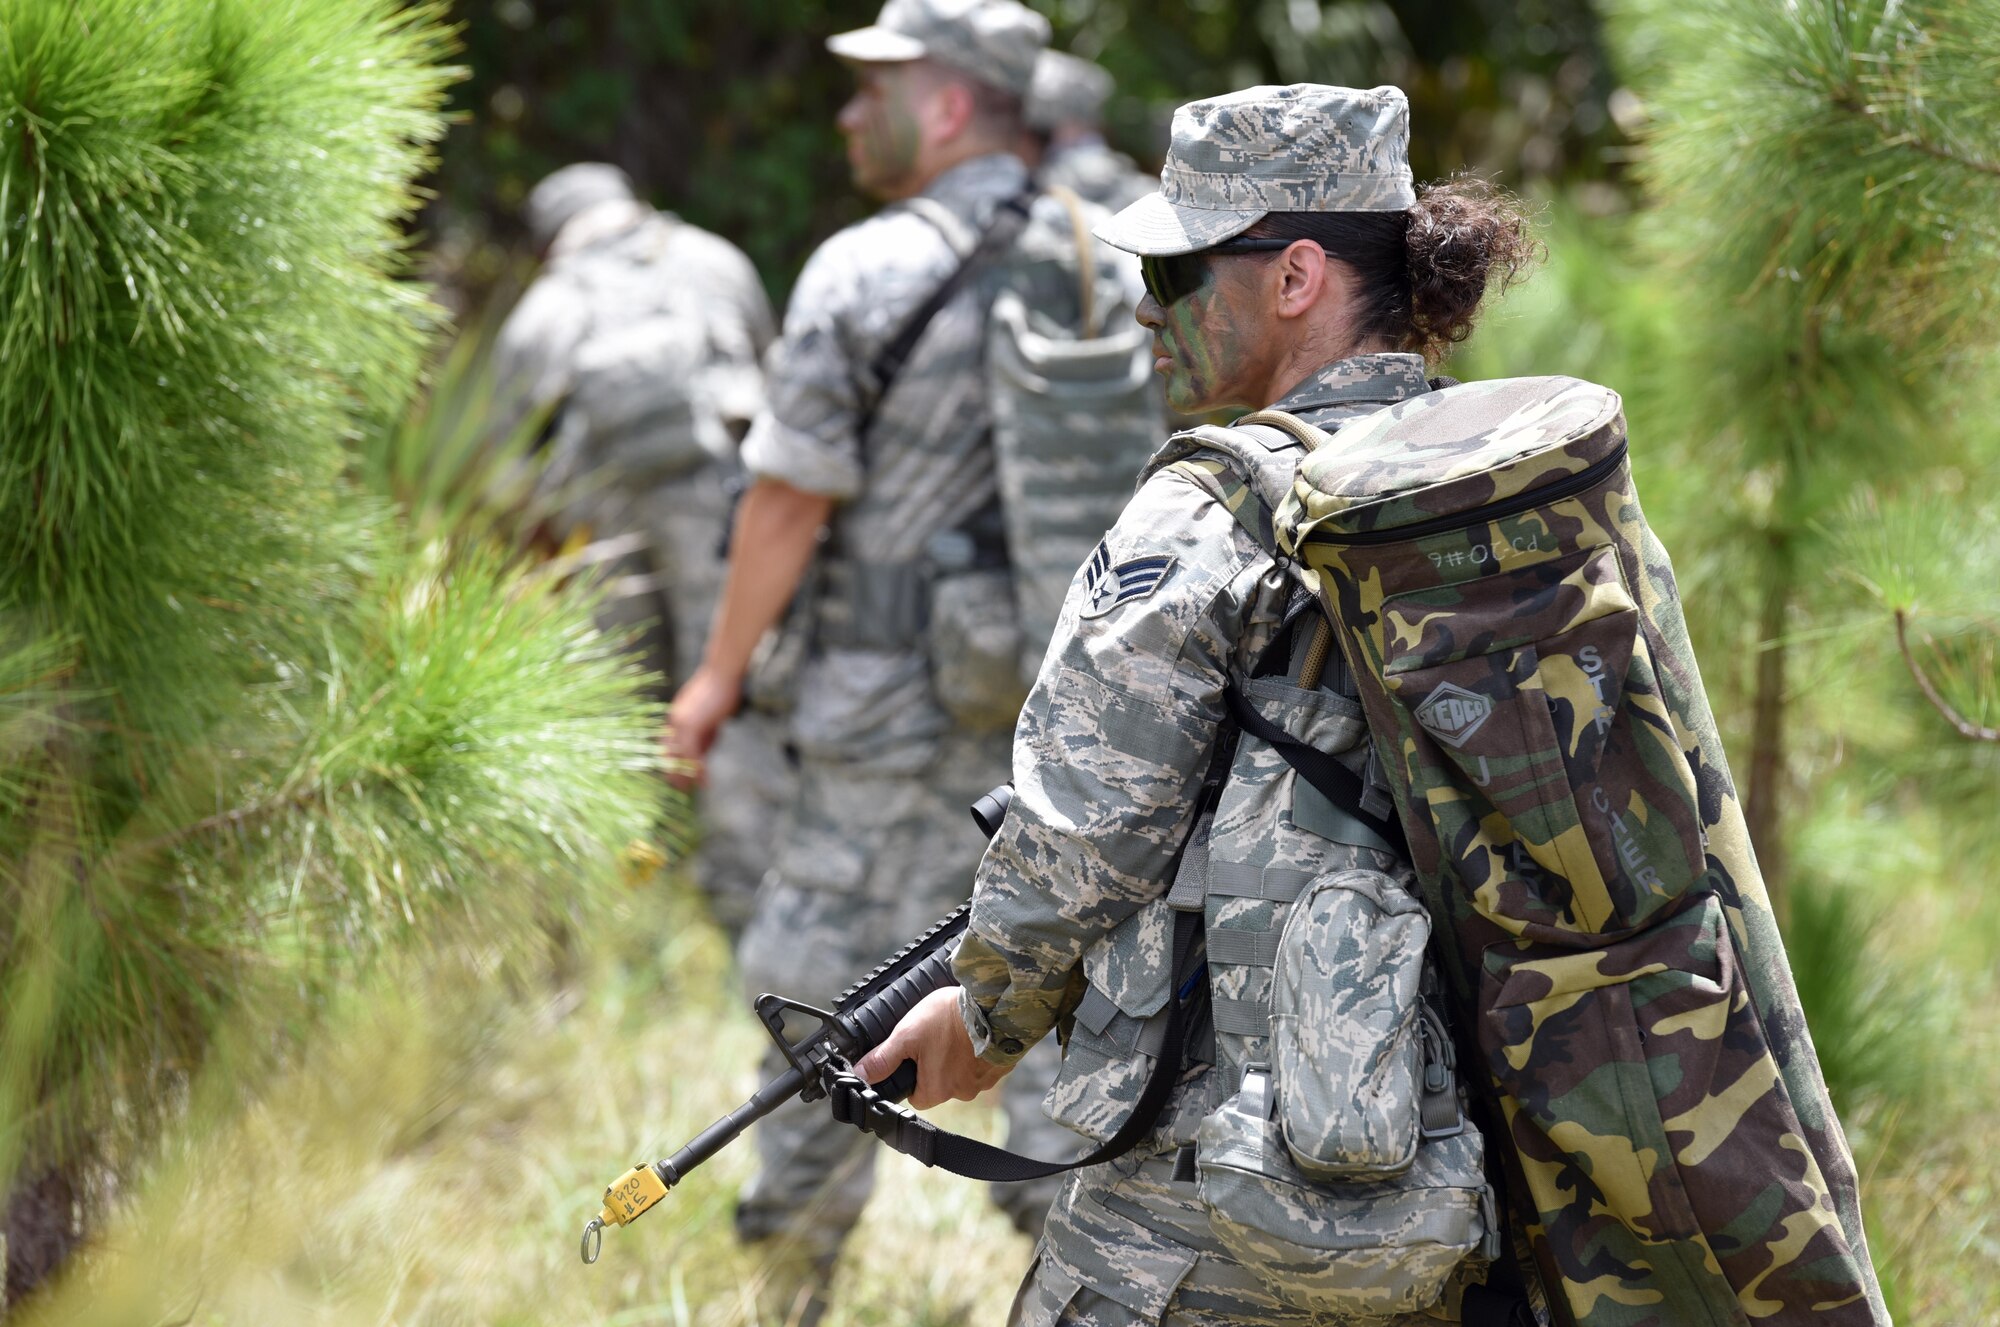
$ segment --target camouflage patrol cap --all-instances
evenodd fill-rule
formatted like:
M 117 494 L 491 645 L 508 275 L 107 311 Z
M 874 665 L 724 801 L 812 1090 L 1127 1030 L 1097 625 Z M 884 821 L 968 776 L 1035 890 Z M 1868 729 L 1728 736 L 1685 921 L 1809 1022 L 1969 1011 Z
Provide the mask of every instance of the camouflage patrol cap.
M 629 201 L 635 197 L 630 179 L 621 168 L 605 163 L 583 162 L 561 168 L 544 177 L 530 192 L 525 203 L 525 217 L 533 243 L 539 249 L 547 249 L 566 223 L 590 208 L 607 201 Z
M 1094 125 L 1100 121 L 1103 107 L 1114 87 L 1111 75 L 1095 63 L 1059 50 L 1049 49 L 1042 52 L 1036 63 L 1025 105 L 1025 119 L 1030 128 L 1047 131 L 1071 123 Z
M 1176 111 L 1159 191 L 1138 200 L 1095 229 L 1106 243 L 1141 255 L 1163 257 L 1194 252 L 1236 236 L 1273 211 L 1405 211 L 1414 206 L 1415 196 L 1408 156 L 1408 102 L 1402 90 L 1388 85 L 1364 91 L 1318 84 L 1297 84 L 1284 87 L 1262 86 L 1184 105 Z
M 1051 37 L 1048 20 L 1014 0 L 887 0 L 874 25 L 828 37 L 827 48 L 842 59 L 866 63 L 899 63 L 925 58 L 936 60 L 1020 97 L 1027 97 L 1038 56 Z

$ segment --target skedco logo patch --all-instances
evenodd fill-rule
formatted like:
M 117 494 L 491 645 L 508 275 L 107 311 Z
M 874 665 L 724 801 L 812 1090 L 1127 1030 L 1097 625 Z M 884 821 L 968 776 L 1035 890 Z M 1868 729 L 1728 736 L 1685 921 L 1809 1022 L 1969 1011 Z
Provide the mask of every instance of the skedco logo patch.
M 1414 713 L 1421 725 L 1439 740 L 1456 749 L 1460 748 L 1491 716 L 1494 706 L 1491 698 L 1447 682 L 1439 685 Z

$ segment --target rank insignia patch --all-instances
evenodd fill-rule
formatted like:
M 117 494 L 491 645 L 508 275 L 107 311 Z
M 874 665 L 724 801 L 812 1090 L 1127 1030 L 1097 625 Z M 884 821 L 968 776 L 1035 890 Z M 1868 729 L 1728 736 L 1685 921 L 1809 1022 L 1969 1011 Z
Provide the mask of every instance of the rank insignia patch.
M 1101 541 L 1087 564 L 1084 583 L 1087 598 L 1079 614 L 1086 619 L 1104 615 L 1119 605 L 1151 594 L 1166 576 L 1176 560 L 1170 555 L 1150 555 L 1113 564 L 1107 543 Z

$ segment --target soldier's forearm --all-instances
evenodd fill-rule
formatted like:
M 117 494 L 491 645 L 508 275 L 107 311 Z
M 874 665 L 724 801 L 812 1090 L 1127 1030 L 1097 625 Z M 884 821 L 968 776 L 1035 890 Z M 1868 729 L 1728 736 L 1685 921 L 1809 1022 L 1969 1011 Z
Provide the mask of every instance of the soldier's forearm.
M 719 677 L 739 682 L 760 639 L 781 618 L 796 591 L 816 548 L 819 532 L 832 512 L 834 500 L 770 479 L 758 479 L 744 495 L 737 513 L 730 548 L 728 569 L 703 665 Z

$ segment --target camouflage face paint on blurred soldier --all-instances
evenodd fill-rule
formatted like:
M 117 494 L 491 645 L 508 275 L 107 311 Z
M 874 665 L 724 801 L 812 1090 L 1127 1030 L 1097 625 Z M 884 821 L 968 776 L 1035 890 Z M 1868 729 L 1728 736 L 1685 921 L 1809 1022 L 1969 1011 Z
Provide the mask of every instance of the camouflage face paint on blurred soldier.
M 914 169 L 921 139 L 916 102 L 925 90 L 921 70 L 911 65 L 887 66 L 856 65 L 857 90 L 837 116 L 837 126 L 846 138 L 847 153 L 855 185 L 865 192 L 885 199 L 903 196 Z

